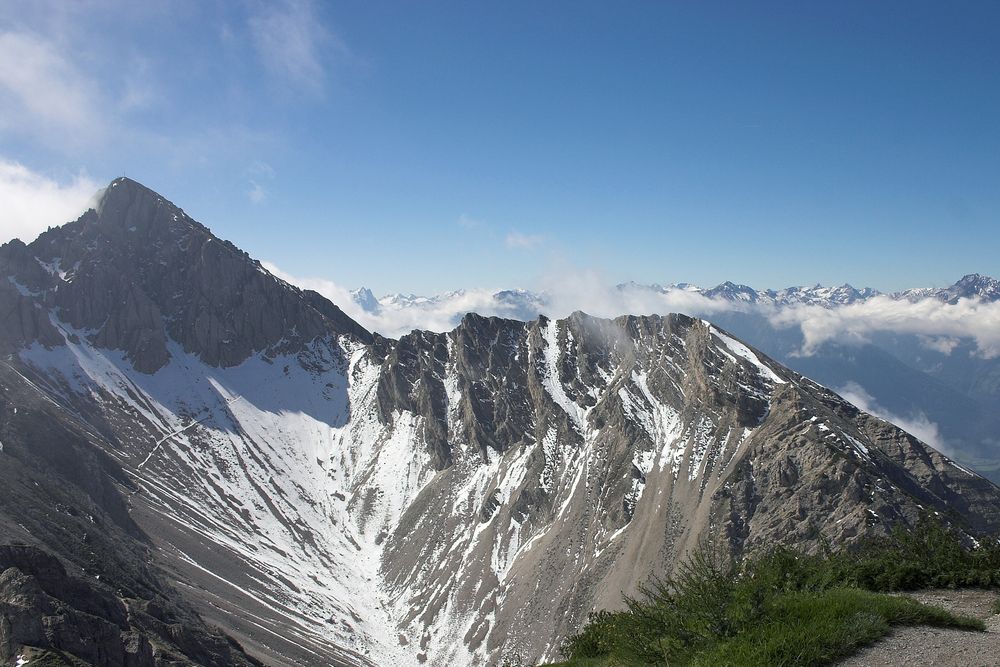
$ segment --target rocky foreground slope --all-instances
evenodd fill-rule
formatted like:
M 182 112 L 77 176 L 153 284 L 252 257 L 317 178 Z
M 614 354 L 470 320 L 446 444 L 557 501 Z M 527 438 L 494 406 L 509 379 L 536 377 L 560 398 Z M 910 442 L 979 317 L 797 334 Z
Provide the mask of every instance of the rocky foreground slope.
M 396 341 L 371 335 L 319 295 L 289 286 L 151 190 L 120 178 L 107 189 L 97 209 L 27 245 L 14 240 L 0 248 L 0 475 L 8 492 L 0 502 L 0 524 L 18 556 L 0 560 L 0 658 L 11 659 L 26 645 L 58 647 L 97 664 L 244 664 L 252 659 L 208 626 L 217 625 L 259 660 L 282 665 L 488 664 L 510 656 L 533 662 L 556 654 L 561 639 L 578 628 L 592 609 L 611 607 L 651 575 L 666 572 L 696 543 L 709 538 L 739 554 L 784 542 L 810 547 L 856 539 L 936 511 L 975 536 L 1000 530 L 1000 490 L 899 430 L 777 364 L 707 322 L 678 315 L 601 320 L 578 313 L 564 320 L 513 321 L 469 315 L 450 333 L 414 332 Z M 111 652 L 141 659 L 82 656 L 71 640 L 87 630 L 52 631 L 59 603 L 107 623 Z M 59 555 L 80 599 L 58 600 L 46 587 L 49 553 Z

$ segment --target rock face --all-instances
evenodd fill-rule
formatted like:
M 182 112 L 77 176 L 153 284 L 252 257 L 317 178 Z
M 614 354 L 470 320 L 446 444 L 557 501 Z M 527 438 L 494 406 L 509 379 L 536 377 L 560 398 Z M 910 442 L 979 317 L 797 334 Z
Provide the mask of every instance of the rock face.
M 824 542 L 845 543 L 915 522 L 922 512 L 937 512 L 973 536 L 1000 530 L 1000 490 L 894 426 L 866 414 L 828 390 L 781 366 L 710 323 L 680 315 L 599 319 L 578 312 L 563 320 L 518 321 L 467 315 L 451 333 L 414 332 L 397 340 L 369 335 L 318 294 L 293 289 L 140 185 L 119 179 L 96 210 L 26 246 L 12 241 L 0 250 L 0 301 L 12 314 L 0 341 L 8 355 L 0 365 L 0 474 L 10 490 L 0 508 L 0 528 L 36 550 L 9 560 L 0 582 L 0 602 L 9 620 L 0 631 L 8 655 L 26 645 L 90 656 L 35 632 L 58 607 L 96 618 L 114 664 L 145 664 L 147 642 L 157 665 L 173 656 L 199 664 L 245 664 L 246 658 L 205 624 L 218 624 L 259 659 L 274 665 L 492 664 L 512 657 L 528 662 L 556 657 L 561 638 L 578 629 L 592 609 L 616 606 L 650 576 L 669 572 L 700 541 L 710 539 L 741 556 L 780 542 L 813 549 Z M 77 580 L 57 596 L 41 582 L 51 576 Z M 84 633 L 73 614 L 64 614 L 66 638 Z M 43 550 L 76 569 L 61 576 Z
M 25 646 L 66 652 L 95 665 L 151 667 L 155 664 L 151 644 L 142 634 L 130 632 L 126 607 L 119 599 L 104 591 L 96 590 L 83 581 L 69 577 L 58 559 L 36 548 L 24 546 L 1 546 L 0 551 L 0 607 L 4 622 L 0 622 L 0 654 L 9 665 Z
M 45 308 L 59 308 L 62 323 L 87 333 L 88 340 L 99 347 L 123 351 L 137 369 L 153 373 L 168 362 L 167 339 L 172 340 L 210 365 L 235 366 L 255 352 L 280 353 L 335 331 L 366 339 L 368 334 L 333 305 L 277 280 L 231 243 L 220 240 L 163 197 L 126 177 L 113 180 L 101 197 L 97 209 L 88 211 L 78 221 L 44 233 L 28 247 L 16 240 L 0 248 L 0 269 L 7 279 L 0 287 L 0 306 L 10 313 L 5 326 L 14 342 L 58 344 L 51 325 L 23 300 L 28 295 Z M 321 313 L 315 305 L 322 302 L 327 311 Z
M 0 364 L 0 485 L 4 489 L 0 512 L 0 606 L 0 663 L 13 665 L 19 655 L 27 659 L 50 657 L 57 664 L 77 664 L 65 656 L 96 666 L 213 665 L 231 667 L 247 667 L 260 664 L 246 656 L 237 644 L 215 630 L 210 630 L 153 566 L 147 539 L 130 517 L 126 497 L 137 490 L 123 470 L 98 445 L 98 435 L 78 417 L 71 416 L 6 362 Z M 67 562 L 75 574 L 67 573 Z

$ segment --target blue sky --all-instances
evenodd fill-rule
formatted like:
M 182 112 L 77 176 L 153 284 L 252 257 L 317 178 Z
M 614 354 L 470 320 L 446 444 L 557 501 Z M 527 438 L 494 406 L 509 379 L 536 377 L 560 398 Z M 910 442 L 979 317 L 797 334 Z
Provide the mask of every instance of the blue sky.
M 71 216 L 92 189 L 123 173 L 159 190 L 218 234 L 289 273 L 387 292 L 427 293 L 463 287 L 540 287 L 554 272 L 594 271 L 609 281 L 717 283 L 728 279 L 761 287 L 848 282 L 885 289 L 950 283 L 969 271 L 1000 275 L 1000 2 L 636 3 L 131 2 L 86 0 L 79 2 L 7 2 L 0 4 L 0 199 L 0 237 L 25 236 Z

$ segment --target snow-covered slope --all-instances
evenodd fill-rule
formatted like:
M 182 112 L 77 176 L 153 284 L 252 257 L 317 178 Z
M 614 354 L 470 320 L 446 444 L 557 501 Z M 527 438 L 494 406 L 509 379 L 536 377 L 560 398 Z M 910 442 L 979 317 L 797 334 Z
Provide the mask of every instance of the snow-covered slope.
M 347 341 L 320 339 L 296 355 L 256 356 L 233 368 L 214 368 L 171 343 L 171 362 L 153 374 L 138 373 L 120 352 L 96 349 L 81 342 L 82 332 L 62 328 L 67 344 L 48 350 L 37 344 L 21 352 L 21 359 L 60 401 L 88 421 L 102 420 L 114 435 L 107 448 L 141 489 L 129 499 L 133 510 L 180 579 L 195 582 L 200 596 L 231 619 L 218 618 L 244 639 L 259 636 L 264 644 L 313 664 L 336 656 L 348 662 L 361 655 L 375 664 L 395 664 L 406 654 L 393 631 L 395 611 L 378 586 L 381 551 L 378 535 L 396 524 L 401 511 L 433 472 L 412 441 L 413 418 L 403 415 L 389 426 L 378 422 L 372 402 L 377 373 L 364 358 L 364 349 Z

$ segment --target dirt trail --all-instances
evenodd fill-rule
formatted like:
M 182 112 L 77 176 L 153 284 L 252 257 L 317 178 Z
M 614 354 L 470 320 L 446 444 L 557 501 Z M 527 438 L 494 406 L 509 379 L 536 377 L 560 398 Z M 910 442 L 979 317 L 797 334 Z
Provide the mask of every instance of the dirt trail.
M 983 619 L 988 627 L 985 633 L 919 626 L 896 628 L 883 639 L 843 662 L 838 667 L 995 667 L 1000 666 L 1000 615 L 993 614 L 991 607 L 998 597 L 998 592 L 969 589 L 958 590 L 929 590 L 906 594 L 917 601 L 938 606 L 954 613 Z

